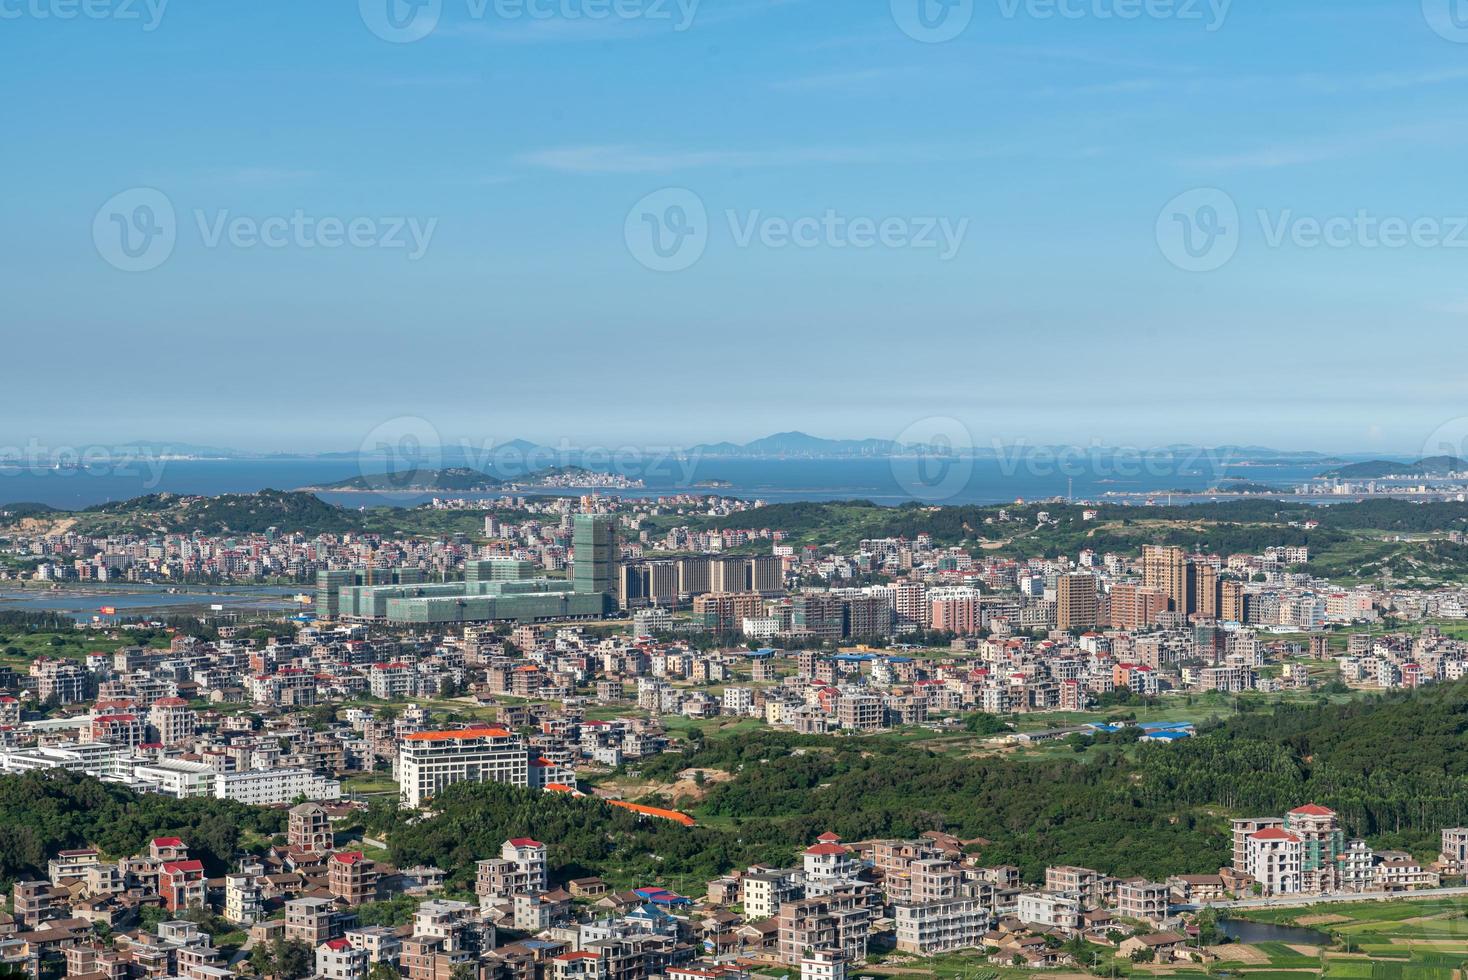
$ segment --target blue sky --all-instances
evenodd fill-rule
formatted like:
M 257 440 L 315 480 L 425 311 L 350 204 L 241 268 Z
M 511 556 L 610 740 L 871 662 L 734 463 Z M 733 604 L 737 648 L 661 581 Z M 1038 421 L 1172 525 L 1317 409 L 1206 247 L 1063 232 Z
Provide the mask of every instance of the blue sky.
M 791 427 L 831 436 L 893 436 L 931 416 L 958 418 L 978 442 L 1247 443 L 1338 451 L 1413 452 L 1440 426 L 1466 414 L 1461 358 L 1468 321 L 1468 206 L 1462 183 L 1468 106 L 1468 3 L 1454 21 L 1447 1 L 974 0 L 953 40 L 909 36 L 909 0 L 808 0 L 618 0 L 623 16 L 589 17 L 599 0 L 535 0 L 536 17 L 514 0 L 444 0 L 421 40 L 379 38 L 386 1 L 217 3 L 146 0 L 91 0 L 93 16 L 66 17 L 81 0 L 0 0 L 0 76 L 5 80 L 0 329 L 5 341 L 1 443 L 83 444 L 144 438 L 266 449 L 348 449 L 398 415 L 426 418 L 447 438 L 614 444 L 750 438 Z M 106 239 L 137 217 L 138 187 L 161 193 L 174 214 L 171 251 L 155 267 L 133 272 Z M 638 229 L 688 199 L 702 207 L 696 261 L 673 272 L 648 268 Z M 1197 272 L 1169 236 L 1217 200 L 1238 210 Z M 267 247 L 250 235 L 296 215 L 357 224 L 361 243 L 326 249 L 318 232 L 284 232 Z M 1423 232 L 1391 248 L 1370 228 L 1393 219 Z M 1336 245 L 1314 245 L 1311 222 L 1352 219 Z M 891 223 L 891 242 L 854 245 L 861 223 Z M 960 234 L 956 249 L 922 246 L 943 227 Z M 787 244 L 786 225 L 807 231 L 809 247 Z

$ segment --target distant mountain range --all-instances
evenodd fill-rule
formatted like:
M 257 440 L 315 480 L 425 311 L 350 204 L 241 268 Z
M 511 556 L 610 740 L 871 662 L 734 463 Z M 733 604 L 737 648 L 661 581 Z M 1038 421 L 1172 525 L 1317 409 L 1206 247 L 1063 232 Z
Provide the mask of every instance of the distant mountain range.
M 1468 461 L 1454 456 L 1434 456 L 1420 459 L 1414 462 L 1375 460 L 1350 464 L 1333 469 L 1321 474 L 1321 478 L 1348 479 L 1381 479 L 1393 477 L 1438 477 L 1468 471 Z
M 774 458 L 881 458 L 919 454 L 938 454 L 991 458 L 1063 453 L 1102 456 L 1124 452 L 1152 456 L 1206 454 L 1239 462 L 1287 461 L 1325 465 L 1343 462 L 1342 458 L 1309 451 L 1288 451 L 1259 446 L 1200 446 L 1186 443 L 1151 447 L 1079 447 L 1067 444 L 998 444 L 970 447 L 875 438 L 853 439 L 829 439 L 791 430 L 742 443 L 727 442 L 705 443 L 688 446 L 648 446 L 641 451 L 648 456 L 670 453 L 677 457 Z M 606 457 L 606 449 L 551 447 L 521 438 L 502 442 L 449 441 L 439 446 L 423 446 L 424 455 L 447 472 L 461 468 L 482 473 L 490 471 L 510 479 L 554 465 L 575 465 L 592 456 Z M 218 459 L 261 460 L 309 459 L 346 460 L 365 458 L 395 459 L 397 452 L 391 445 L 372 450 L 283 453 L 248 452 L 227 448 L 152 440 L 135 442 L 111 448 L 117 454 Z
M 871 438 L 863 439 L 827 439 L 796 431 L 772 435 L 741 444 L 726 442 L 696 445 L 682 451 L 686 455 L 721 456 L 864 456 L 883 457 L 926 449 L 930 451 L 937 448 L 920 444 L 902 444 L 892 440 Z

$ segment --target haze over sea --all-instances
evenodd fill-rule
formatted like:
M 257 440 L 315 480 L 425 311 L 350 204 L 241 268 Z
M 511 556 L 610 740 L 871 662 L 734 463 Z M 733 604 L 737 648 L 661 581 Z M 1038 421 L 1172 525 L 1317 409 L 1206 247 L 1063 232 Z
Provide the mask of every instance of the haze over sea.
M 1335 465 L 1323 460 L 1247 460 L 1202 451 L 1178 455 L 1162 452 L 1067 458 L 1044 455 L 1026 460 L 983 458 L 927 461 L 878 458 L 703 458 L 693 461 L 654 457 L 613 468 L 617 473 L 644 481 L 642 489 L 599 491 L 627 496 L 658 496 L 681 492 L 715 494 L 774 502 L 862 499 L 893 506 L 912 501 L 953 504 L 989 504 L 1073 495 L 1076 499 L 1099 499 L 1108 494 L 1165 494 L 1171 490 L 1202 491 L 1235 481 L 1265 484 L 1287 491 Z M 74 509 L 156 493 L 211 495 L 322 486 L 362 475 L 364 467 L 354 458 L 123 461 L 102 467 L 57 470 L 17 465 L 0 466 L 0 504 L 39 503 L 63 509 Z M 345 506 L 411 506 L 437 497 L 500 496 L 504 494 L 322 492 L 320 498 Z M 590 489 L 534 489 L 514 491 L 523 494 L 582 494 Z M 365 468 L 380 471 L 380 461 Z

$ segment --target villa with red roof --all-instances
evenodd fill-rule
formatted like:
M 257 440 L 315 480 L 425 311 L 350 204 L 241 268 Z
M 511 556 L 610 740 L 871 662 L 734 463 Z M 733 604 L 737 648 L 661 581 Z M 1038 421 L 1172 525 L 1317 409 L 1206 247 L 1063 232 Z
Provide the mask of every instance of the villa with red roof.
M 161 866 L 158 879 L 158 890 L 167 909 L 177 912 L 192 908 L 203 908 L 206 901 L 206 883 L 202 861 L 195 860 L 166 861 Z

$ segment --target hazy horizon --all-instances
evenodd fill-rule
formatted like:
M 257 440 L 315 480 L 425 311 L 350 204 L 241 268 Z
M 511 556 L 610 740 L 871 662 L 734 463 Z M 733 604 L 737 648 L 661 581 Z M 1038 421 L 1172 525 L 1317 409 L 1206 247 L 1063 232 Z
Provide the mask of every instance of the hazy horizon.
M 105 0 L 83 7 L 33 0 L 5 20 L 9 104 L 0 262 L 6 269 L 5 442 L 81 445 L 164 437 L 258 451 L 351 450 L 392 419 L 421 416 L 442 433 L 602 444 L 739 441 L 794 428 L 826 436 L 892 438 L 932 417 L 959 419 L 981 441 L 1137 445 L 1247 443 L 1330 452 L 1413 453 L 1461 418 L 1468 220 L 1460 195 L 1468 31 L 1447 13 L 1454 0 L 1283 5 L 1224 0 L 853 0 L 624 0 L 371 0 L 326 7 L 266 0 L 240 8 Z
M 74 453 L 90 448 L 148 446 L 160 451 L 194 454 L 215 450 L 253 456 L 351 456 L 386 452 L 391 456 L 404 437 L 438 448 L 452 461 L 465 454 L 471 459 L 523 443 L 571 453 L 640 450 L 650 453 L 689 450 L 696 447 L 728 444 L 743 446 L 778 435 L 797 434 L 828 441 L 886 440 L 906 445 L 947 444 L 980 454 L 1057 447 L 1081 449 L 1155 452 L 1177 447 L 1200 449 L 1233 448 L 1281 454 L 1317 454 L 1325 456 L 1414 458 L 1437 455 L 1462 455 L 1468 459 L 1468 421 L 1461 421 L 1447 433 L 1438 432 L 1437 441 L 1414 447 L 1325 446 L 1302 444 L 1273 444 L 1255 439 L 1238 438 L 1209 441 L 1181 439 L 1118 441 L 987 436 L 980 430 L 954 427 L 952 419 L 922 420 L 898 433 L 878 434 L 856 430 L 840 433 L 796 427 L 716 438 L 616 438 L 601 440 L 558 435 L 539 438 L 508 429 L 503 436 L 442 432 L 422 425 L 423 417 L 406 417 L 385 421 L 365 437 L 345 432 L 335 440 L 287 445 L 238 440 L 155 437 L 99 439 L 46 440 L 31 436 L 21 440 L 0 435 L 0 459 L 28 453 Z

